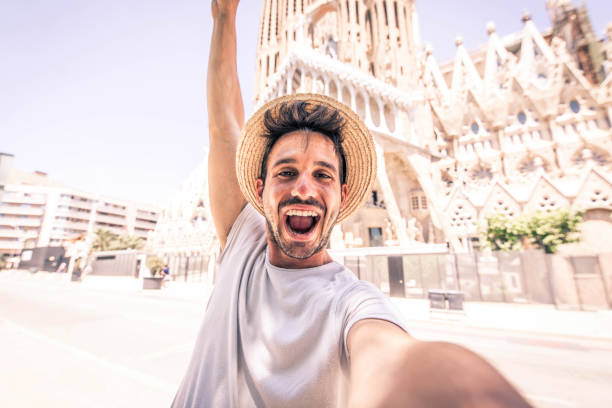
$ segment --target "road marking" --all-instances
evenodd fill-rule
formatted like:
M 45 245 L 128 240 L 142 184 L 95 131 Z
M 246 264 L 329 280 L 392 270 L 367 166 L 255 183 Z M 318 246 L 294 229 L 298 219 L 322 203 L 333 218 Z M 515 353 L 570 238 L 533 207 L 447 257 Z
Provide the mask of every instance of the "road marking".
M 38 341 L 40 341 L 81 358 L 101 365 L 116 371 L 129 378 L 169 393 L 175 393 L 178 388 L 157 377 L 147 374 L 141 372 L 107 360 L 92 353 L 76 347 L 68 345 L 57 340 L 22 326 L 0 316 L 0 322 L 18 332 Z
M 552 403 L 558 405 L 568 407 L 575 407 L 575 404 L 565 400 L 561 400 L 549 397 L 529 394 L 526 395 L 529 400 L 536 401 Z

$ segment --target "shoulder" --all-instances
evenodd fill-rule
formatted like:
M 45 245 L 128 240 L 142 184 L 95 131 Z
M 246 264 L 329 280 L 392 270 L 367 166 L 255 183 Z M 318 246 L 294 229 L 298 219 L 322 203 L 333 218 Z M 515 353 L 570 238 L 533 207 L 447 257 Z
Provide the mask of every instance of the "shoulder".
M 242 251 L 260 243 L 262 239 L 265 240 L 266 231 L 265 218 L 249 204 L 247 203 L 236 218 L 227 237 L 227 241 L 218 258 L 218 263 L 224 258 L 226 253 L 237 250 Z

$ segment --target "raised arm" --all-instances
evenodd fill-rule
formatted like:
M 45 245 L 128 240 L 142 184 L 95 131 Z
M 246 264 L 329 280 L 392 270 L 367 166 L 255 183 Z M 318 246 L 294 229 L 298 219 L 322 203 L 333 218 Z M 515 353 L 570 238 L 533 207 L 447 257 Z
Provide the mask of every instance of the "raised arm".
M 498 371 L 478 355 L 458 345 L 440 342 L 427 342 L 416 340 L 391 323 L 381 320 L 367 319 L 356 323 L 351 329 L 347 337 L 347 346 L 350 358 L 350 393 L 349 408 L 397 407 L 430 408 L 457 408 L 461 407 L 500 408 L 530 408 L 529 404 Z
M 213 30 L 210 48 L 207 82 L 207 99 L 209 135 L 208 179 L 211 211 L 217 234 L 222 247 L 224 247 L 230 228 L 246 202 L 240 190 L 235 171 L 235 157 L 241 131 L 244 121 L 244 109 L 237 71 L 236 50 L 236 32 L 235 21 L 239 0 L 212 0 Z

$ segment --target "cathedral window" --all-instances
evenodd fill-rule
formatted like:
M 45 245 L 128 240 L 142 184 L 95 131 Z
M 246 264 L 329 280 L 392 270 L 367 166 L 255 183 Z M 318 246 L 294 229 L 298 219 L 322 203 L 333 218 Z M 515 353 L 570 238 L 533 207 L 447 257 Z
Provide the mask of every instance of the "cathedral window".
M 575 100 L 572 100 L 569 105 L 572 112 L 577 113 L 580 111 L 580 107 L 579 103 Z
M 271 36 L 272 15 L 272 10 L 270 9 L 269 8 L 268 21 L 268 27 L 267 38 L 268 42 L 270 42 Z
M 397 1 L 394 1 L 394 10 L 395 22 L 396 28 L 399 28 L 399 21 L 397 5 Z
M 350 22 L 350 10 L 349 1 L 347 0 L 346 3 L 346 8 L 347 22 L 351 23 Z
M 385 19 L 385 25 L 388 26 L 388 16 L 386 2 L 383 2 L 384 15 Z
M 360 24 L 359 13 L 359 5 L 358 1 L 355 1 L 355 10 L 356 20 L 357 24 Z
M 518 113 L 517 117 L 518 121 L 522 124 L 525 124 L 527 119 L 525 113 L 522 111 Z
M 490 168 L 479 165 L 471 171 L 469 175 L 471 183 L 478 186 L 484 186 L 488 185 L 493 177 L 493 173 Z
M 545 86 L 547 82 L 547 76 L 543 73 L 541 73 L 537 76 L 540 87 L 541 86 Z
M 279 32 L 279 28 L 280 2 L 277 1 L 276 6 L 275 25 L 275 36 L 278 37 Z
M 471 129 L 474 134 L 477 134 L 479 130 L 479 125 L 475 122 L 474 121 L 471 125 Z
M 373 46 L 374 40 L 372 22 L 370 10 L 367 10 L 365 16 L 366 31 L 367 39 L 367 46 L 370 50 Z

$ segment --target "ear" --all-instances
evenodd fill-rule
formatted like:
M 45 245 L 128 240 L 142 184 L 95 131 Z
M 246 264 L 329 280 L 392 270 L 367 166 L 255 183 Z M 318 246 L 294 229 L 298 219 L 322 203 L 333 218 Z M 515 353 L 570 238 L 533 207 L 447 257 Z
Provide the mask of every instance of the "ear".
M 260 205 L 263 205 L 263 200 L 262 196 L 263 196 L 264 183 L 262 179 L 260 178 L 258 178 L 255 183 L 256 192 L 257 196 L 257 200 Z
M 344 206 L 348 193 L 348 188 L 347 184 L 342 184 L 341 187 L 341 201 L 340 208 L 341 210 Z

